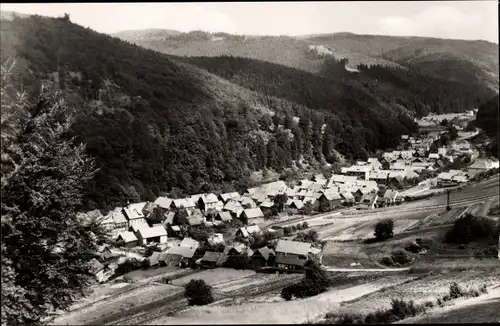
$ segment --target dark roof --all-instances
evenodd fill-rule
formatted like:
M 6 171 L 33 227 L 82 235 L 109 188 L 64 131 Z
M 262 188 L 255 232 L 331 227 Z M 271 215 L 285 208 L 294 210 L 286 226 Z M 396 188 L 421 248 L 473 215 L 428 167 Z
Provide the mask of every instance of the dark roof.
M 269 247 L 263 247 L 255 251 L 253 255 L 255 256 L 255 255 L 259 254 L 267 261 L 271 255 L 274 256 L 275 254 L 273 250 L 268 248 Z
M 288 256 L 283 255 L 279 255 L 276 261 L 277 264 L 282 264 L 298 266 L 304 266 L 306 260 L 300 259 L 293 255 L 286 255 Z

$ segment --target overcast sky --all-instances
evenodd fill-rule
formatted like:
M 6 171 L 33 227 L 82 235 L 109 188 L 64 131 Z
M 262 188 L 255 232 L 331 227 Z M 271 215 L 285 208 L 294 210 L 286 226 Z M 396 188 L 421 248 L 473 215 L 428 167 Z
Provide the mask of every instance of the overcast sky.
M 173 29 L 185 32 L 192 30 L 202 30 L 212 32 L 225 32 L 237 34 L 266 35 L 298 35 L 322 33 L 349 32 L 360 34 L 376 34 L 464 39 L 481 39 L 498 43 L 498 3 L 494 0 L 487 1 L 459 1 L 367 2 L 292 2 L 188 3 L 98 3 L 86 4 L 82 3 L 58 4 L 43 3 L 33 4 L 1 4 L 2 10 L 49 16 L 61 16 L 68 12 L 72 21 L 76 23 L 103 33 L 113 33 L 126 30 L 157 28 Z

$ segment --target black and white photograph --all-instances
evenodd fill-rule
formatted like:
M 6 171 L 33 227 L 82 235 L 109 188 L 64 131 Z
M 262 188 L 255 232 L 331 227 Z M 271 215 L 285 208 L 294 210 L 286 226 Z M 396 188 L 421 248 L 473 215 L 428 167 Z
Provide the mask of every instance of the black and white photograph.
M 1 114 L 1 326 L 40 325 L 371 324 L 500 323 L 499 44 L 498 1 L 372 1 L 45 3 L 0 3 Z

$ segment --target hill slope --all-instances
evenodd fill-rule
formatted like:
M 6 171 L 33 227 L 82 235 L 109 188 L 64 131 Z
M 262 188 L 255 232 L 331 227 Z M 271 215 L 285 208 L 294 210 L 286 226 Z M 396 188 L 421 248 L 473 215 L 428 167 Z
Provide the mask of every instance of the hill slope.
M 66 18 L 53 19 L 35 16 L 4 21 L 1 25 L 1 60 L 16 56 L 18 62 L 15 83 L 34 94 L 41 80 L 50 78 L 63 91 L 69 103 L 75 107 L 73 128 L 70 135 L 87 144 L 89 153 L 96 158 L 101 170 L 87 190 L 89 208 L 122 205 L 128 200 L 152 199 L 161 192 L 171 191 L 172 195 L 232 189 L 240 190 L 248 185 L 250 171 L 271 168 L 279 172 L 299 162 L 313 164 L 336 161 L 335 149 L 349 158 L 366 158 L 370 152 L 395 145 L 401 134 L 415 130 L 415 124 L 408 116 L 420 110 L 464 110 L 477 101 L 475 92 L 458 83 L 430 96 L 423 96 L 424 101 L 418 102 L 397 83 L 408 78 L 402 75 L 395 79 L 391 73 L 379 80 L 368 73 L 350 74 L 344 68 L 345 63 L 329 59 L 320 65 L 320 75 L 261 61 L 238 58 L 192 58 L 170 57 L 73 24 Z M 450 98 L 460 99 L 459 104 L 450 104 Z M 404 93 L 406 102 L 397 99 Z
M 230 55 L 267 61 L 316 73 L 321 70 L 322 59 L 332 57 L 339 59 L 345 58 L 349 60 L 348 68 L 354 69 L 359 65 L 382 65 L 394 67 L 415 67 L 428 74 L 474 84 L 477 78 L 481 85 L 498 91 L 498 45 L 491 42 L 436 39 L 432 38 L 367 35 L 358 35 L 350 33 L 342 33 L 295 37 L 278 36 L 254 37 L 221 33 L 212 34 L 198 31 L 169 36 L 162 39 L 137 38 L 115 35 L 142 46 L 168 54 L 183 56 L 215 56 Z

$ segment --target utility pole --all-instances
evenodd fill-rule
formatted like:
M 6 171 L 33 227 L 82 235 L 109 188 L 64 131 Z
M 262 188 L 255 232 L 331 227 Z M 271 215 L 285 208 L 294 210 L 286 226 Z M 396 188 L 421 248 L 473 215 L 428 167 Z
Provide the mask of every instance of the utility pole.
M 447 203 L 446 210 L 449 211 L 451 210 L 450 203 L 450 195 L 451 191 L 449 188 L 447 191 Z

